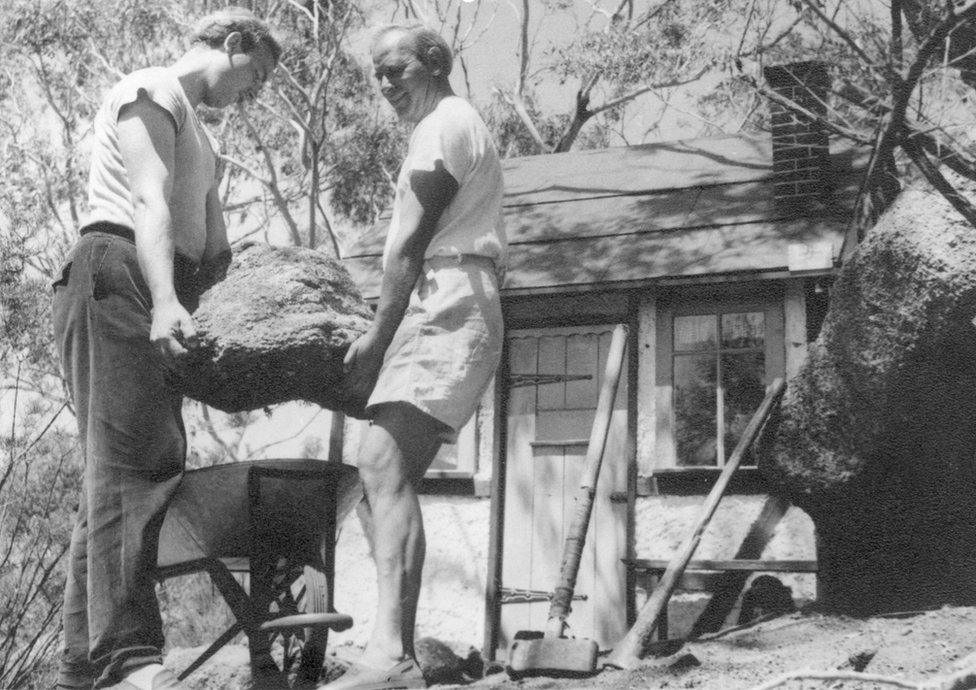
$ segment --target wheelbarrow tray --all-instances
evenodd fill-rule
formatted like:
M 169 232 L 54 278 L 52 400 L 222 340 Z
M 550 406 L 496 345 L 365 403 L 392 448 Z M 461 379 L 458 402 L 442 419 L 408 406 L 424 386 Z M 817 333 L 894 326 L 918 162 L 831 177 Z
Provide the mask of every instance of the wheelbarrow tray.
M 160 570 L 174 569 L 204 559 L 242 559 L 252 557 L 255 544 L 272 545 L 278 556 L 306 558 L 319 551 L 330 523 L 338 526 L 363 496 L 355 467 L 316 460 L 268 460 L 226 464 L 187 471 L 168 510 L 161 529 L 157 565 Z
M 356 468 L 317 460 L 269 460 L 228 464 L 187 471 L 169 507 L 161 529 L 156 573 L 159 580 L 206 570 L 235 616 L 235 622 L 178 675 L 183 680 L 242 630 L 248 635 L 252 667 L 263 670 L 271 662 L 270 645 L 272 636 L 302 637 L 302 645 L 297 677 L 312 681 L 318 678 L 324 656 L 328 629 L 344 630 L 353 624 L 349 616 L 336 612 L 333 606 L 334 555 L 337 527 L 363 496 Z M 287 578 L 277 584 L 273 571 L 283 562 L 290 573 L 304 572 L 304 584 L 298 596 Z M 249 573 L 247 591 L 230 573 L 235 570 Z M 295 596 L 303 597 L 302 611 L 295 610 L 298 606 Z M 278 598 L 291 595 L 289 604 Z

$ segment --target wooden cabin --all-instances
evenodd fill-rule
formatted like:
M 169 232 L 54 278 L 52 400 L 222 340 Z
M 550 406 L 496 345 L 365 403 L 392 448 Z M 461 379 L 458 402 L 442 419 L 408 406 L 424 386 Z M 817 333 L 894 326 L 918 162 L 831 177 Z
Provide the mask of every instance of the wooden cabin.
M 485 630 L 485 649 L 501 654 L 518 630 L 543 630 L 548 609 L 547 594 L 556 583 L 562 548 L 603 375 L 611 331 L 617 323 L 629 325 L 627 355 L 570 621 L 571 634 L 596 639 L 607 649 L 624 635 L 660 566 L 684 538 L 699 505 L 773 378 L 795 375 L 824 315 L 831 280 L 845 247 L 852 207 L 867 159 L 864 151 L 830 145 L 824 133 L 786 113 L 773 113 L 773 136 L 727 136 L 504 160 L 506 225 L 510 243 L 510 264 L 502 295 L 507 334 L 504 361 L 479 413 L 453 447 L 445 447 L 428 476 L 425 516 L 450 497 L 453 524 L 466 504 L 476 505 L 465 558 L 481 559 L 482 591 L 464 606 Z M 697 557 L 719 560 L 789 561 L 798 570 L 815 559 L 813 527 L 798 511 L 769 496 L 754 465 L 742 468 Z M 346 252 L 345 263 L 368 299 L 378 297 L 385 218 Z M 785 570 L 773 562 L 746 572 L 688 572 L 686 586 L 741 588 L 754 570 Z M 680 635 L 725 620 L 735 603 L 719 605 L 705 596 Z M 823 65 L 808 63 L 766 71 L 769 83 L 795 89 L 798 77 L 820 79 Z M 441 538 L 427 516 L 431 544 Z M 711 606 L 711 624 L 700 617 Z

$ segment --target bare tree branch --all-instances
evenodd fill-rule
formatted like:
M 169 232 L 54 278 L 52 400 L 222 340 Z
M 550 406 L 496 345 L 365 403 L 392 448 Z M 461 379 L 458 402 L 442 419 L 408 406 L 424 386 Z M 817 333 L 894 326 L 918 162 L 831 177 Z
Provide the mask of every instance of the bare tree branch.
M 901 140 L 901 146 L 928 181 L 972 226 L 976 229 L 976 207 L 965 197 L 959 193 L 932 162 L 927 155 L 909 136 Z
M 824 117 L 809 110 L 763 85 L 748 78 L 755 90 L 768 99 L 780 105 L 798 115 L 808 120 L 822 125 L 834 133 L 852 141 L 863 144 L 871 144 L 874 140 L 865 135 L 849 128 L 842 127 Z
M 301 245 L 301 238 L 297 224 L 291 214 L 286 201 L 282 196 L 277 176 L 276 168 L 267 147 L 259 133 L 243 107 L 239 107 L 238 111 L 249 132 L 258 144 L 266 165 L 269 176 L 267 180 L 261 180 L 271 193 L 282 216 L 285 220 L 293 243 L 297 246 Z M 245 171 L 249 170 L 244 166 Z
M 506 102 L 511 105 L 525 126 L 534 141 L 542 153 L 547 153 L 551 151 L 536 127 L 529 114 L 520 94 L 515 93 L 511 94 L 496 89 Z
M 869 66 L 874 66 L 874 62 L 863 50 L 852 37 L 820 8 L 815 0 L 802 0 L 805 5 L 819 18 L 831 28 L 835 34 L 845 42 Z

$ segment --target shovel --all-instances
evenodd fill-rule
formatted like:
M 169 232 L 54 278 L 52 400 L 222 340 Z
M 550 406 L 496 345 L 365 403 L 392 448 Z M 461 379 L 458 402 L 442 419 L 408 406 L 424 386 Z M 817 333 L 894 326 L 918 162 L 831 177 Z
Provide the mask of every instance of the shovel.
M 624 357 L 627 331 L 626 326 L 618 325 L 613 333 L 604 376 L 589 440 L 581 483 L 576 500 L 576 510 L 565 540 L 559 581 L 552 595 L 545 634 L 534 631 L 518 631 L 510 648 L 506 670 L 513 679 L 532 675 L 569 676 L 595 673 L 598 644 L 592 640 L 565 637 L 566 619 L 570 612 L 582 552 L 592 510 L 596 486 L 600 470 Z

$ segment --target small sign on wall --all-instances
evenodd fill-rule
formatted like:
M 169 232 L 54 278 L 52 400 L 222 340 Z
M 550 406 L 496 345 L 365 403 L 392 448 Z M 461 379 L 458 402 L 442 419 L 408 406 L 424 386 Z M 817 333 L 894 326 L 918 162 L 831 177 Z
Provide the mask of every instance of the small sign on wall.
M 811 242 L 809 243 L 792 243 L 788 245 L 788 271 L 793 272 L 818 271 L 833 268 L 833 250 L 831 242 Z

